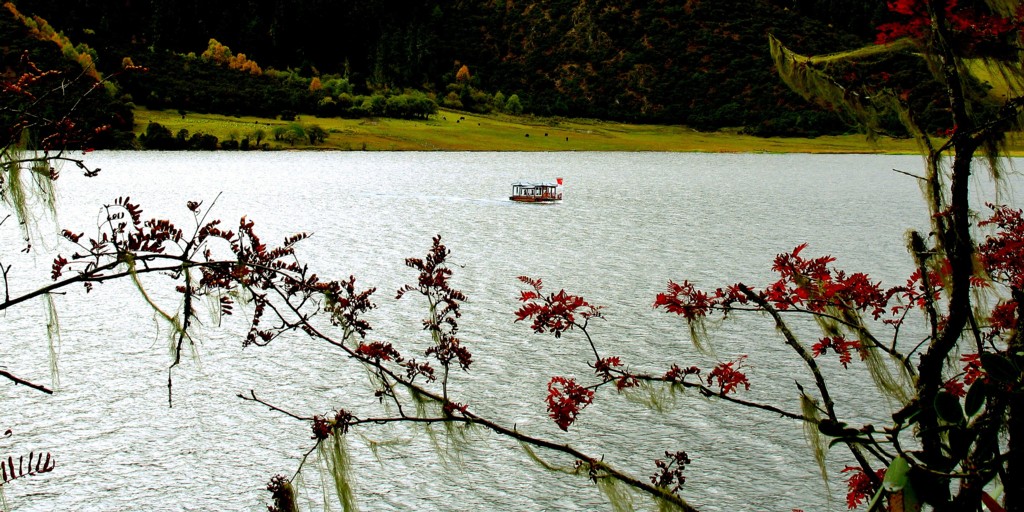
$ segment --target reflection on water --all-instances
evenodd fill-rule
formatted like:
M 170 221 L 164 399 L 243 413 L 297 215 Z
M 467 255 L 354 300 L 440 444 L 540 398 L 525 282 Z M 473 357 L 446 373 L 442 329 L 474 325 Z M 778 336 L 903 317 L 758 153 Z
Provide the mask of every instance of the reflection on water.
M 688 279 L 707 289 L 740 281 L 756 286 L 768 282 L 772 257 L 807 241 L 809 254 L 834 254 L 845 269 L 867 272 L 887 285 L 901 284 L 913 269 L 904 249 L 904 231 L 925 225 L 926 215 L 915 180 L 890 170 L 919 168 L 918 157 L 624 153 L 281 153 L 96 153 L 88 157 L 103 172 L 91 181 L 64 173 L 60 225 L 77 232 L 94 230 L 100 204 L 126 194 L 144 206 L 145 214 L 189 225 L 186 200 L 216 201 L 214 215 L 229 221 L 247 214 L 265 240 L 278 240 L 300 229 L 314 234 L 299 250 L 321 276 L 355 276 L 362 286 L 378 288 L 371 339 L 424 349 L 427 342 L 419 328 L 425 307 L 410 297 L 396 303 L 393 291 L 416 277 L 403 265 L 404 258 L 424 255 L 432 236 L 441 233 L 456 265 L 455 285 L 469 296 L 460 332 L 475 355 L 472 372 L 458 375 L 454 392 L 477 412 L 529 432 L 577 445 L 646 479 L 665 450 L 686 450 L 691 458 L 684 495 L 700 510 L 844 510 L 841 451 L 830 455 L 833 500 L 829 503 L 799 425 L 683 394 L 662 414 L 604 391 L 569 433 L 561 433 L 545 415 L 545 384 L 552 375 L 590 376 L 585 342 L 572 333 L 559 340 L 531 334 L 527 326 L 513 323 L 520 274 L 542 278 L 550 289 L 564 288 L 604 307 L 607 319 L 591 325 L 596 344 L 638 370 L 662 372 L 671 364 L 709 366 L 718 359 L 693 350 L 684 324 L 650 307 L 668 279 Z M 61 390 L 51 398 L 3 385 L 4 427 L 15 431 L 1 452 L 53 451 L 59 464 L 54 474 L 9 485 L 5 492 L 17 510 L 264 510 L 267 479 L 277 473 L 291 474 L 310 444 L 308 426 L 235 398 L 248 389 L 301 415 L 322 414 L 341 407 L 359 411 L 374 406 L 365 375 L 327 348 L 297 337 L 279 340 L 267 348 L 241 350 L 241 318 L 206 325 L 197 356 L 174 371 L 174 407 L 167 408 L 168 337 L 126 284 L 108 283 L 87 295 L 79 290 L 57 298 L 64 330 L 60 345 Z M 446 447 L 441 458 L 424 432 L 396 427 L 351 435 L 357 488 L 365 510 L 601 510 L 609 507 L 588 479 L 542 470 L 513 443 L 483 431 L 471 430 L 467 446 Z M 811 380 L 762 317 L 740 318 L 714 329 L 716 357 L 723 360 L 750 354 L 751 398 L 797 409 L 795 382 Z M 29 306 L 6 314 L 3 367 L 28 379 L 48 381 L 42 307 Z M 884 414 L 886 403 L 863 386 L 863 373 L 834 369 L 842 415 L 866 419 Z M 565 201 L 550 206 L 508 202 L 512 181 L 565 179 Z M 13 286 L 27 288 L 47 280 L 50 259 L 60 248 L 48 247 L 35 256 L 4 254 L 3 264 L 13 264 Z M 318 476 L 309 472 L 304 503 L 319 508 Z M 18 247 L 16 230 L 4 225 L 4 248 Z M 380 446 L 380 462 L 367 446 L 386 439 L 397 442 Z M 159 297 L 159 280 L 149 282 Z

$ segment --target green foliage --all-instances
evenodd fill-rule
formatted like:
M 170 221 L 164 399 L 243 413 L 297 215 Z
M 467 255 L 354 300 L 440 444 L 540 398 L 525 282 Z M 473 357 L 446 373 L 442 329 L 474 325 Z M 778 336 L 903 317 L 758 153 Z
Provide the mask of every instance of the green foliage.
M 504 111 L 511 114 L 516 115 L 520 115 L 523 111 L 523 106 L 517 94 L 512 94 L 508 99 L 504 106 Z
M 96 48 L 117 48 L 121 52 L 104 60 L 114 64 L 126 55 L 151 70 L 147 77 L 129 84 L 134 97 L 159 99 L 146 105 L 156 109 L 189 105 L 195 111 L 255 115 L 275 114 L 284 109 L 307 113 L 319 112 L 317 103 L 325 96 L 360 95 L 412 87 L 437 93 L 443 105 L 477 112 L 504 111 L 507 103 L 487 97 L 495 91 L 518 95 L 524 113 L 691 125 L 704 130 L 739 126 L 757 135 L 812 135 L 844 132 L 850 128 L 827 110 L 807 105 L 776 80 L 763 37 L 770 31 L 801 35 L 790 43 L 803 52 L 823 53 L 864 43 L 872 37 L 880 4 L 727 0 L 653 4 L 638 2 L 530 2 L 503 7 L 494 3 L 462 2 L 451 5 L 434 1 L 405 5 L 400 9 L 376 0 L 356 4 L 284 0 L 275 4 L 273 15 L 264 9 L 241 9 L 221 3 L 142 0 L 129 6 L 53 0 L 32 7 L 70 33 L 86 35 L 81 27 L 94 29 L 88 37 Z M 261 76 L 243 71 L 236 55 L 219 42 L 211 47 L 211 35 L 227 41 L 268 65 Z M 188 68 L 168 56 L 204 49 L 217 56 L 216 73 L 205 69 L 215 62 L 195 59 Z M 323 70 L 321 95 L 309 94 L 311 69 Z M 372 115 L 357 102 L 354 111 L 342 104 L 336 116 Z M 448 84 L 460 86 L 455 97 L 446 97 Z
M 188 130 L 182 129 L 173 137 L 171 131 L 158 123 L 151 122 L 147 125 L 146 132 L 139 137 L 139 142 L 144 149 L 161 150 L 214 150 L 219 148 L 219 139 L 215 136 L 198 132 L 189 135 Z

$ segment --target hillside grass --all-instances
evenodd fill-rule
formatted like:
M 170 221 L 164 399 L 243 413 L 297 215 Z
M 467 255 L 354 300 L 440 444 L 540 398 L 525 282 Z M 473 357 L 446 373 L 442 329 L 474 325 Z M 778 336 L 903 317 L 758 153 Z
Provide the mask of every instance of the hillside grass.
M 590 120 L 480 115 L 444 110 L 427 120 L 321 118 L 302 115 L 295 121 L 301 125 L 318 125 L 330 134 L 324 143 L 311 146 L 307 140 L 292 145 L 285 141 L 274 141 L 272 133 L 275 126 L 287 127 L 292 122 L 254 117 L 236 117 L 213 114 L 188 113 L 183 117 L 175 111 L 156 111 L 139 108 L 135 110 L 135 134 L 143 134 L 149 121 L 168 127 L 174 135 L 184 128 L 191 134 L 200 132 L 216 136 L 222 141 L 230 139 L 240 140 L 260 129 L 266 133 L 264 141 L 270 149 L 293 150 L 444 151 L 633 151 L 807 153 L 917 153 L 917 148 L 911 140 L 884 139 L 870 143 L 861 135 L 825 136 L 811 139 L 791 138 L 763 138 L 727 132 L 700 132 L 680 126 L 639 125 Z M 1019 140 L 1012 149 L 1022 150 Z

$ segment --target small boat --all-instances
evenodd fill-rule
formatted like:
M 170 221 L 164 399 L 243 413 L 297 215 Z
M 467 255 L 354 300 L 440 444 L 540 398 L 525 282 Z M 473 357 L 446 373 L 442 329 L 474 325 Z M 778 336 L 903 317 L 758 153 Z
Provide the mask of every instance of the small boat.
M 556 182 L 539 182 L 541 183 L 519 181 L 512 184 L 512 194 L 509 199 L 513 201 L 532 203 L 539 203 L 561 201 L 562 195 L 558 188 L 562 185 L 562 178 L 558 178 Z

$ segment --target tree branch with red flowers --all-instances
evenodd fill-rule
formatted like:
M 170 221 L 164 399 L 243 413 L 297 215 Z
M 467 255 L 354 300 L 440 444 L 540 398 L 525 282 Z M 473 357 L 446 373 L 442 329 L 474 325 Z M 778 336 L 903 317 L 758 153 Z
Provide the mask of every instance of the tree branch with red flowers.
M 914 379 L 913 394 L 903 399 L 885 438 L 900 454 L 889 465 L 888 499 L 911 499 L 931 505 L 935 510 L 969 510 L 984 506 L 1024 510 L 1020 455 L 1024 424 L 1017 422 L 1022 361 L 1018 333 L 1020 316 L 1014 284 L 1004 267 L 1019 265 L 1006 253 L 988 252 L 992 247 L 1012 245 L 1014 227 L 985 235 L 982 229 L 988 226 L 1011 227 L 1014 210 L 994 206 L 992 218 L 980 223 L 969 202 L 971 177 L 985 166 L 998 184 L 1004 166 L 1003 149 L 1009 131 L 1021 129 L 1024 103 L 1022 56 L 1023 5 L 1016 1 L 928 0 L 889 0 L 891 20 L 878 28 L 878 46 L 819 57 L 798 56 L 772 37 L 771 46 L 780 73 L 792 87 L 839 110 L 866 114 L 856 120 L 872 131 L 883 114 L 890 113 L 901 122 L 906 133 L 918 140 L 926 159 L 926 199 L 931 215 L 931 234 L 911 233 L 909 248 L 919 270 L 902 290 L 894 292 L 905 301 L 892 311 L 920 309 L 931 333 L 905 353 L 904 368 L 909 367 L 911 353 L 921 356 L 910 374 Z M 912 93 L 893 93 L 898 84 L 881 85 L 867 81 L 847 84 L 833 72 L 838 65 L 855 68 L 867 60 L 900 54 L 922 59 L 943 91 L 947 125 L 936 134 L 919 126 L 919 114 L 908 100 Z M 973 70 L 985 67 L 990 75 L 1007 77 L 1007 92 L 1001 96 L 987 93 Z M 1001 297 L 991 310 L 971 297 L 980 293 Z M 977 376 L 984 369 L 995 369 L 1002 377 L 998 386 Z M 859 483 L 877 477 L 878 472 L 862 466 L 856 476 Z M 907 435 L 921 448 L 912 452 L 901 449 L 900 435 Z M 993 481 L 1000 483 L 1004 494 L 994 497 L 988 494 Z M 969 363 L 959 374 L 950 374 L 962 357 Z M 883 506 L 879 490 L 871 506 Z M 975 236 L 984 236 L 987 240 L 976 248 Z M 835 348 L 834 338 L 826 345 Z

